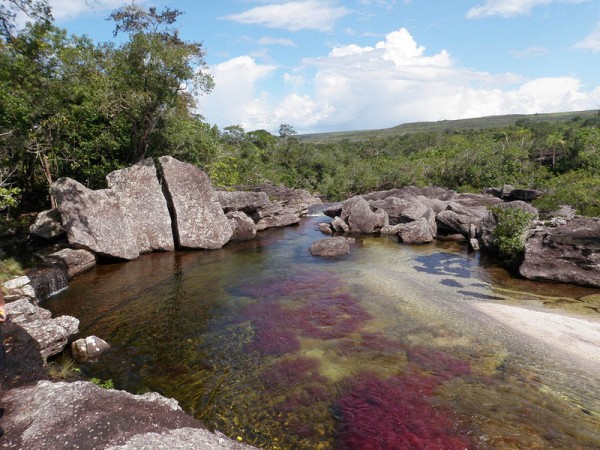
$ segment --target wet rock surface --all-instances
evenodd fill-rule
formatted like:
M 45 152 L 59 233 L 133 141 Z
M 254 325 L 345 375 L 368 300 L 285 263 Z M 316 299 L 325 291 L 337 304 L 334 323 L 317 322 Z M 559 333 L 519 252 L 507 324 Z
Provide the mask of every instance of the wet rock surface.
M 68 279 L 72 279 L 81 274 L 93 268 L 96 264 L 96 259 L 93 253 L 82 249 L 77 250 L 77 249 L 66 248 L 51 254 L 46 258 L 48 259 L 62 265 L 66 273 Z

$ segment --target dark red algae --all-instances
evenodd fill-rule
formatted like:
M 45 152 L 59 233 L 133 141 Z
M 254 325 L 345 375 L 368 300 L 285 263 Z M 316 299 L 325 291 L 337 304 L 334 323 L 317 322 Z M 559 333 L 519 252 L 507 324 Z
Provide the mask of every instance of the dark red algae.
M 456 427 L 449 411 L 433 406 L 428 399 L 440 381 L 434 377 L 407 374 L 382 380 L 374 374 L 361 374 L 354 379 L 348 392 L 337 401 L 333 409 L 339 421 L 336 437 L 336 449 L 369 450 L 381 450 L 420 449 L 440 450 L 469 449 L 474 447 L 470 439 Z
M 321 339 L 340 339 L 360 329 L 371 317 L 351 294 L 340 292 L 342 285 L 335 277 L 325 273 L 308 271 L 298 273 L 289 279 L 259 284 L 242 289 L 247 296 L 257 298 L 257 302 L 245 307 L 238 318 L 238 322 L 250 321 L 256 330 L 255 339 L 246 348 L 250 351 L 256 351 L 264 355 L 281 355 L 298 351 L 299 347 L 298 337 Z M 286 306 L 282 305 L 279 300 L 286 301 Z

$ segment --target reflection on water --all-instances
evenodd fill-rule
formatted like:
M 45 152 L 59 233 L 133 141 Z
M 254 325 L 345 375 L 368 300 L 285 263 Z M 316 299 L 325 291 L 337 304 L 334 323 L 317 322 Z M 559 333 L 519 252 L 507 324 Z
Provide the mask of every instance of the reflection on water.
M 177 399 L 183 407 L 210 427 L 263 448 L 324 449 L 401 448 L 600 448 L 600 378 L 584 365 L 566 363 L 566 356 L 549 354 L 543 345 L 529 342 L 470 308 L 471 302 L 488 301 L 567 309 L 596 316 L 600 302 L 597 290 L 514 280 L 454 242 L 406 247 L 389 238 L 365 237 L 350 256 L 334 260 L 317 259 L 308 254 L 308 246 L 321 235 L 315 229 L 321 217 L 314 217 L 293 228 L 263 232 L 256 241 L 234 244 L 217 251 L 152 254 L 126 264 L 101 266 L 74 281 L 69 290 L 46 303 L 55 314 L 72 314 L 81 319 L 81 335 L 98 335 L 111 343 L 112 348 L 97 364 L 83 367 L 88 375 L 113 381 L 118 388 L 140 393 L 152 390 Z

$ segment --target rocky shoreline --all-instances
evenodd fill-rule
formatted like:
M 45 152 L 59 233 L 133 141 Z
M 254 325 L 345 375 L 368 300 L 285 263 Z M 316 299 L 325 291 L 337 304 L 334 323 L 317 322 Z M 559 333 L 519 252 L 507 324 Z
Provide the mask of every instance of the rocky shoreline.
M 164 156 L 156 168 L 150 159 L 108 175 L 108 189 L 93 191 L 73 180 L 59 179 L 51 189 L 58 201 L 58 209 L 40 213 L 31 230 L 32 236 L 49 241 L 62 241 L 64 248 L 47 256 L 45 267 L 7 283 L 9 364 L 15 367 L 0 404 L 7 412 L 2 424 L 6 431 L 2 448 L 44 448 L 53 447 L 113 448 L 250 448 L 223 436 L 206 431 L 201 424 L 181 411 L 176 402 L 157 395 L 136 396 L 118 391 L 107 391 L 87 382 L 51 383 L 44 368 L 45 359 L 62 351 L 72 335 L 77 334 L 78 320 L 71 317 L 50 318 L 50 313 L 36 304 L 67 285 L 68 281 L 104 260 L 132 260 L 147 252 L 181 249 L 218 249 L 230 241 L 253 239 L 260 230 L 297 224 L 310 206 L 320 203 L 319 199 L 304 191 L 264 185 L 247 187 L 237 191 L 215 191 L 205 174 L 195 167 Z M 321 232 L 331 236 L 314 244 L 310 251 L 316 256 L 332 257 L 348 253 L 356 235 L 377 233 L 394 236 L 404 244 L 423 244 L 439 238 L 464 241 L 472 251 L 495 252 L 491 238 L 497 222 L 489 207 L 514 208 L 529 212 L 536 218 L 525 235 L 525 257 L 518 271 L 525 278 L 600 287 L 600 219 L 579 217 L 569 212 L 547 221 L 540 221 L 536 210 L 527 202 L 541 194 L 537 191 L 517 190 L 507 186 L 482 194 L 460 194 L 447 189 L 406 187 L 356 196 L 325 210 L 331 221 L 320 224 Z M 116 417 L 125 425 L 116 425 Z

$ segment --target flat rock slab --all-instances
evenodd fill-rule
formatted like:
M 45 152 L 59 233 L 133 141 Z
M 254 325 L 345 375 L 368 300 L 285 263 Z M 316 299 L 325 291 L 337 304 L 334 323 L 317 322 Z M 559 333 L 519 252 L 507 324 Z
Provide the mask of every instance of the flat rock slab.
M 93 268 L 96 264 L 96 260 L 94 254 L 84 249 L 75 249 L 67 248 L 51 254 L 47 258 L 60 264 L 62 264 L 66 271 L 68 279 L 72 279 L 77 276 Z
M 171 223 L 171 219 L 165 198 L 158 180 L 156 170 L 152 158 L 148 158 L 130 167 L 112 172 L 106 176 L 108 187 L 116 194 L 129 221 L 139 253 L 146 253 L 154 251 L 174 251 L 174 242 Z
M 197 167 L 190 164 L 181 162 L 169 156 L 158 158 L 168 201 L 171 205 L 176 227 L 176 239 L 179 246 L 183 248 L 194 249 L 219 249 L 229 241 L 233 233 L 232 227 L 223 210 L 217 195 L 207 175 Z
M 2 405 L 6 410 L 2 423 L 5 433 L 2 439 L 2 447 L 13 449 L 64 449 L 68 448 L 97 449 L 117 448 L 122 449 L 245 449 L 249 447 L 203 429 L 199 422 L 182 411 L 175 400 L 165 398 L 155 393 L 138 396 L 121 391 L 103 389 L 89 382 L 59 383 L 40 381 L 37 385 L 15 389 L 7 392 L 2 399 Z
M 95 191 L 87 188 L 77 181 L 67 178 L 60 178 L 51 186 L 51 191 L 58 203 L 58 208 L 61 214 L 63 226 L 66 230 L 69 242 L 74 248 L 82 248 L 107 257 L 131 260 L 139 257 L 139 252 L 136 239 L 125 211 L 122 207 L 118 197 L 113 191 L 106 189 Z

